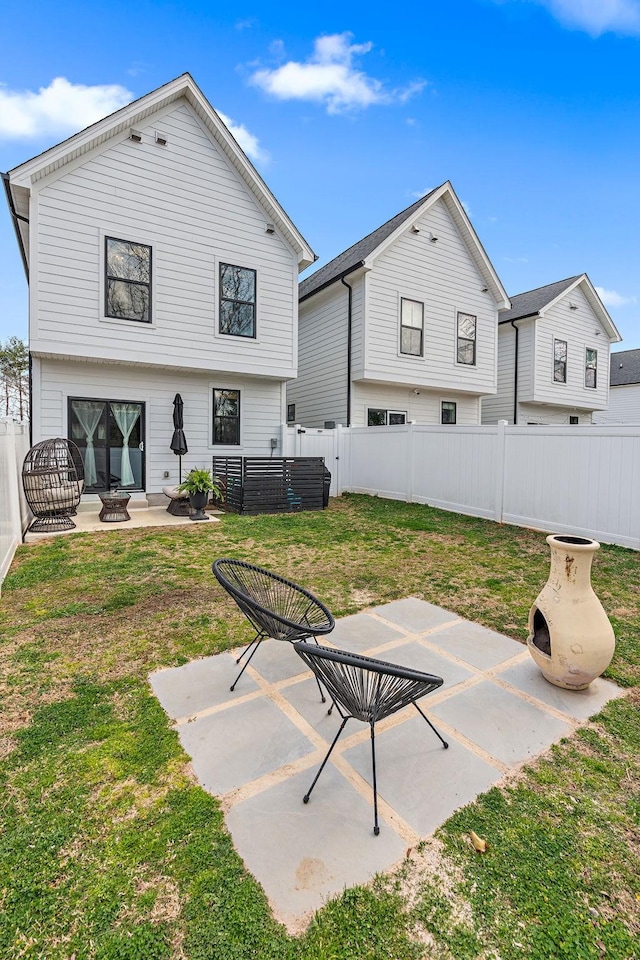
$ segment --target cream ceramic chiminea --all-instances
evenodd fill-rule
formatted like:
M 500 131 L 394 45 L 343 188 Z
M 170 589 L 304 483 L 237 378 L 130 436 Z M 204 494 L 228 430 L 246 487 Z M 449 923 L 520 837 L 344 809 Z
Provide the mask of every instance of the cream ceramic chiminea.
M 528 621 L 529 630 L 528 649 L 547 680 L 560 687 L 577 690 L 583 689 L 606 669 L 612 658 L 615 647 L 615 636 L 607 615 L 591 587 L 590 574 L 593 555 L 600 545 L 597 541 L 580 537 L 559 535 L 546 537 L 551 550 L 551 566 L 549 579 L 531 608 Z

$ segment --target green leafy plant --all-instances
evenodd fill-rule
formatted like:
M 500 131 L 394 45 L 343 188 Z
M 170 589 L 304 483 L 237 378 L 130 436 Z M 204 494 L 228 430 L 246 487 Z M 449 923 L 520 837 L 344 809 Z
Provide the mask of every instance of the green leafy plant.
M 213 492 L 215 497 L 219 499 L 220 493 L 220 486 L 216 478 L 212 477 L 211 471 L 204 468 L 193 468 L 189 473 L 184 481 L 177 487 L 181 491 L 185 491 L 190 494 Z

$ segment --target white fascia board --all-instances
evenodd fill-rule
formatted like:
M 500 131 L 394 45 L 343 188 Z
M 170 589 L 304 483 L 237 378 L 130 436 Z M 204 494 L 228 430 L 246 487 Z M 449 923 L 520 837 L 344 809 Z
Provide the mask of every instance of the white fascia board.
M 371 253 L 365 262 L 365 269 L 371 269 L 376 258 L 387 249 L 419 220 L 429 208 L 442 199 L 451 203 L 457 215 L 454 219 L 470 252 L 493 296 L 499 310 L 511 308 L 511 301 L 494 268 L 450 182 L 448 181 L 426 196 L 423 204 Z
M 183 97 L 195 110 L 220 148 L 264 210 L 266 222 L 273 222 L 296 254 L 300 272 L 318 258 L 299 232 L 190 75 L 185 74 L 117 111 L 34 158 L 9 171 L 10 186 L 30 189 L 34 183 L 71 161 L 106 142 L 130 128 L 139 126 L 162 108 Z
M 563 299 L 567 297 L 573 290 L 580 286 L 593 311 L 609 338 L 610 342 L 621 342 L 622 338 L 613 321 L 592 284 L 587 274 L 582 274 L 568 287 L 539 311 L 539 315 L 543 316 Z

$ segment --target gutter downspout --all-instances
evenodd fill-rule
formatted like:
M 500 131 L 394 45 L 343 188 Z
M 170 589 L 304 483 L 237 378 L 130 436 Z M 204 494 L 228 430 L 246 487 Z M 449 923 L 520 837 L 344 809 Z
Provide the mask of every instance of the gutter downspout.
M 351 426 L 351 383 L 352 359 L 352 288 L 342 276 L 341 282 L 348 290 L 348 318 L 347 341 L 347 427 Z
M 517 425 L 518 397 L 518 363 L 519 349 L 518 344 L 519 330 L 514 319 L 510 321 L 511 325 L 515 331 L 515 347 L 514 370 L 514 398 L 513 419 L 514 425 Z
M 8 173 L 2 173 L 2 177 L 8 204 L 13 223 L 24 268 L 27 280 L 29 282 L 29 268 L 28 261 L 21 233 L 19 227 L 18 220 L 29 224 L 28 218 L 21 216 L 16 210 L 10 188 L 10 179 Z

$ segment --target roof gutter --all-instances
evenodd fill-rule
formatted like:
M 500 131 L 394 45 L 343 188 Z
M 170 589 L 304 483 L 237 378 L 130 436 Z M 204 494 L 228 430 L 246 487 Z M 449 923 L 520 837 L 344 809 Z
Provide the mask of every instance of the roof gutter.
M 347 336 L 347 427 L 351 427 L 351 401 L 352 357 L 352 287 L 348 284 L 344 278 L 346 274 L 340 277 L 341 282 L 348 290 L 348 313 Z
M 341 273 L 331 277 L 331 278 L 319 286 L 303 296 L 299 298 L 299 303 L 303 302 L 310 297 L 320 292 L 339 280 L 343 282 L 343 278 L 365 266 L 365 261 L 363 260 L 350 267 Z
M 29 269 L 28 260 L 23 240 L 19 226 L 19 221 L 29 224 L 28 218 L 21 216 L 15 208 L 13 197 L 10 187 L 10 179 L 8 173 L 2 173 L 2 177 L 8 204 L 13 223 L 24 268 L 27 280 L 29 282 Z

